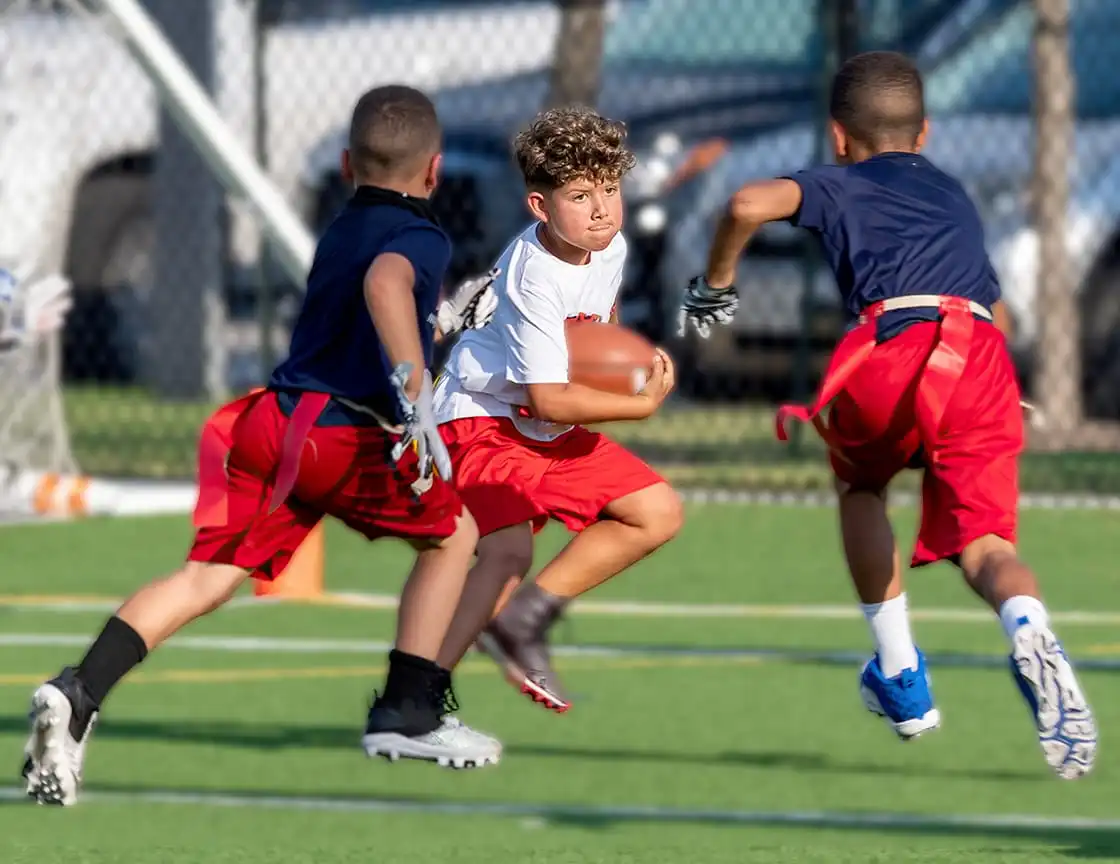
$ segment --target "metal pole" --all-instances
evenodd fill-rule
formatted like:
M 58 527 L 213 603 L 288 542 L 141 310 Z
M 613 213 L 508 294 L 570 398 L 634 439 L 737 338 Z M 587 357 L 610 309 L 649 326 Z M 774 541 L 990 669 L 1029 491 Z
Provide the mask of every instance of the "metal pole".
M 263 379 L 267 379 L 276 363 L 273 341 L 276 317 L 276 309 L 272 278 L 275 271 L 273 266 L 271 244 L 267 235 L 263 235 L 260 243 L 256 271 L 257 296 L 260 333 L 260 363 Z M 253 0 L 253 81 L 255 118 L 254 123 L 254 148 L 257 161 L 262 170 L 267 174 L 268 156 L 266 123 L 268 119 L 265 101 L 266 89 L 264 55 L 267 22 L 262 19 L 259 0 Z
M 829 117 L 829 101 L 832 79 L 842 63 L 858 51 L 860 31 L 857 0 L 818 0 L 818 22 L 823 32 L 821 65 L 820 106 L 816 114 L 814 127 L 815 139 L 814 164 L 828 162 L 830 151 L 827 140 Z M 793 377 L 793 393 L 795 401 L 804 401 L 809 396 L 812 359 L 812 331 L 815 312 L 814 286 L 821 266 L 820 248 L 816 239 L 806 234 L 804 245 L 801 300 L 799 308 L 799 326 L 795 351 Z M 796 458 L 802 454 L 802 424 L 794 424 L 791 433 L 791 455 Z

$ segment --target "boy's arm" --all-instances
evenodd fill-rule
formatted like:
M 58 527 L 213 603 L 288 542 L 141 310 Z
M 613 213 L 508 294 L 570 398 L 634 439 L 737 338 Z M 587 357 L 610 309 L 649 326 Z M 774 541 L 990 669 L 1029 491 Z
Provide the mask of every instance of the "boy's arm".
M 564 287 L 544 281 L 542 285 L 524 277 L 508 288 L 510 300 L 518 314 L 511 324 L 505 325 L 504 340 L 506 344 L 506 377 L 510 382 L 525 386 L 529 410 L 538 419 L 559 424 L 576 425 L 646 418 L 654 412 L 672 386 L 671 369 L 666 370 L 664 360 L 660 360 L 649 385 L 641 394 L 630 396 L 600 391 L 570 382 L 568 376 L 568 355 L 565 332 L 565 313 L 559 297 Z
M 404 389 L 406 396 L 414 402 L 420 392 L 425 363 L 414 294 L 415 272 L 409 259 L 400 253 L 388 252 L 377 256 L 367 271 L 363 287 L 366 304 L 379 339 L 393 370 L 408 362 L 412 366 Z
M 597 390 L 573 383 L 547 383 L 526 385 L 530 410 L 534 417 L 549 422 L 567 425 L 587 425 L 607 422 L 644 419 L 652 415 L 672 388 L 672 372 L 658 353 L 650 385 L 642 393 L 632 396 L 620 395 Z
M 801 186 L 791 179 L 777 179 L 747 184 L 739 189 L 731 198 L 717 229 L 710 249 L 705 277 L 709 287 L 716 291 L 726 290 L 733 285 L 738 261 L 751 237 L 764 223 L 788 219 L 797 214 L 802 202 Z
M 739 299 L 734 284 L 738 260 L 753 234 L 766 222 L 788 219 L 796 215 L 804 202 L 801 184 L 787 178 L 749 183 L 740 188 L 731 198 L 718 226 L 710 248 L 705 274 L 693 278 L 686 289 L 679 313 L 678 336 L 685 337 L 690 322 L 702 339 L 709 338 L 712 324 L 730 324 L 739 308 Z

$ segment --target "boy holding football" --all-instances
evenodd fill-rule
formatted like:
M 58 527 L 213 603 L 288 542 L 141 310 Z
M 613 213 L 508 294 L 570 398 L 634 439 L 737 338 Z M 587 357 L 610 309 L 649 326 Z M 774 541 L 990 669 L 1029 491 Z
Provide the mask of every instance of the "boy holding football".
M 643 461 L 603 435 L 587 430 L 585 424 L 649 418 L 673 388 L 673 367 L 667 355 L 658 351 L 649 385 L 637 395 L 617 395 L 569 381 L 565 323 L 573 319 L 612 320 L 626 252 L 620 180 L 633 164 L 622 126 L 583 108 L 564 108 L 543 113 L 514 140 L 534 223 L 509 244 L 498 261 L 497 310 L 487 327 L 465 333 L 451 353 L 435 390 L 436 413 L 454 466 L 456 489 L 479 523 L 478 559 L 438 662 L 452 669 L 493 614 L 502 587 L 525 576 L 532 562 L 532 534 L 553 518 L 578 535 L 532 582 L 523 582 L 483 633 L 482 643 L 526 694 L 553 710 L 565 711 L 570 705 L 550 664 L 547 632 L 570 600 L 600 584 L 654 551 L 677 533 L 683 517 L 678 497 L 666 482 Z
M 745 185 L 733 197 L 713 241 L 706 274 L 690 283 L 682 309 L 682 325 L 693 322 L 703 336 L 710 324 L 729 320 L 738 304 L 734 284 L 737 261 L 753 233 L 765 222 L 787 220 L 818 234 L 853 323 L 836 350 L 815 401 L 810 407 L 784 406 L 778 415 L 778 435 L 784 439 L 787 418 L 813 422 L 829 447 L 838 495 L 842 538 L 849 569 L 877 648 L 861 674 L 861 692 L 869 709 L 886 717 L 900 738 L 909 739 L 939 725 L 923 655 L 913 643 L 897 550 L 885 506 L 888 481 L 908 466 L 924 470 L 921 520 L 912 567 L 948 560 L 959 568 L 967 583 L 997 614 L 1010 644 L 1011 673 L 1033 716 L 1047 763 L 1063 779 L 1079 778 L 1092 768 L 1097 746 L 1097 725 L 1070 663 L 1053 631 L 1034 575 L 1017 554 L 1018 458 L 1025 441 L 1019 387 L 1000 324 L 1005 322 L 997 279 L 986 254 L 980 217 L 961 185 L 920 155 L 928 131 L 920 73 L 905 56 L 873 51 L 848 60 L 834 79 L 831 100 L 831 136 L 839 164 L 814 167 L 789 177 Z M 827 424 L 821 414 L 831 402 Z
M 389 85 L 364 94 L 355 108 L 341 170 L 356 192 L 318 244 L 287 359 L 274 370 L 268 388 L 220 409 L 204 427 L 200 448 L 196 534 L 184 567 L 141 588 L 111 617 L 78 666 L 68 668 L 34 692 L 24 774 L 29 795 L 41 803 L 69 805 L 76 801 L 86 745 L 101 706 L 113 687 L 153 649 L 191 621 L 223 605 L 248 577 L 273 579 L 323 516 L 332 515 L 371 540 L 387 536 L 405 538 L 418 550 L 415 565 L 401 595 L 395 648 L 390 653 L 386 686 L 373 702 L 362 743 L 368 754 L 421 759 L 456 767 L 498 762 L 502 745 L 454 719 L 450 671 L 436 662 L 479 538 L 474 521 L 449 483 L 451 468 L 432 413 L 429 363 L 436 319 L 445 327 L 463 324 L 472 301 L 459 295 L 437 311 L 437 298 L 450 256 L 450 244 L 427 203 L 440 169 L 441 131 L 433 105 L 419 90 Z

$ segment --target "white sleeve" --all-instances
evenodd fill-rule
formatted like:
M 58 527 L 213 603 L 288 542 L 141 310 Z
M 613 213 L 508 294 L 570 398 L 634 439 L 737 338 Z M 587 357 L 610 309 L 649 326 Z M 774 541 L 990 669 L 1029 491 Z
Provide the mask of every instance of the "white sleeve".
M 503 324 L 503 341 L 506 347 L 506 379 L 515 384 L 568 383 L 568 352 L 565 334 L 565 314 L 560 286 L 548 279 L 546 274 L 539 274 L 545 278 L 531 279 L 523 271 L 516 280 L 511 279 L 506 290 L 513 312 Z

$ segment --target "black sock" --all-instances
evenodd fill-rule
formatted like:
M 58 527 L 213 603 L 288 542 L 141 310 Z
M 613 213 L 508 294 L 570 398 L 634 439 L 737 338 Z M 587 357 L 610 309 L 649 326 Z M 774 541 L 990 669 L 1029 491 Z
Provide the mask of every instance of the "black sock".
M 389 704 L 399 704 L 404 701 L 420 704 L 434 703 L 436 693 L 442 689 L 449 676 L 447 671 L 434 662 L 421 657 L 394 649 L 389 652 L 389 665 L 385 688 L 382 698 Z
M 108 620 L 102 631 L 89 649 L 76 671 L 76 676 L 93 702 L 100 706 L 116 683 L 147 656 L 148 650 L 143 638 L 126 622 L 115 616 Z

